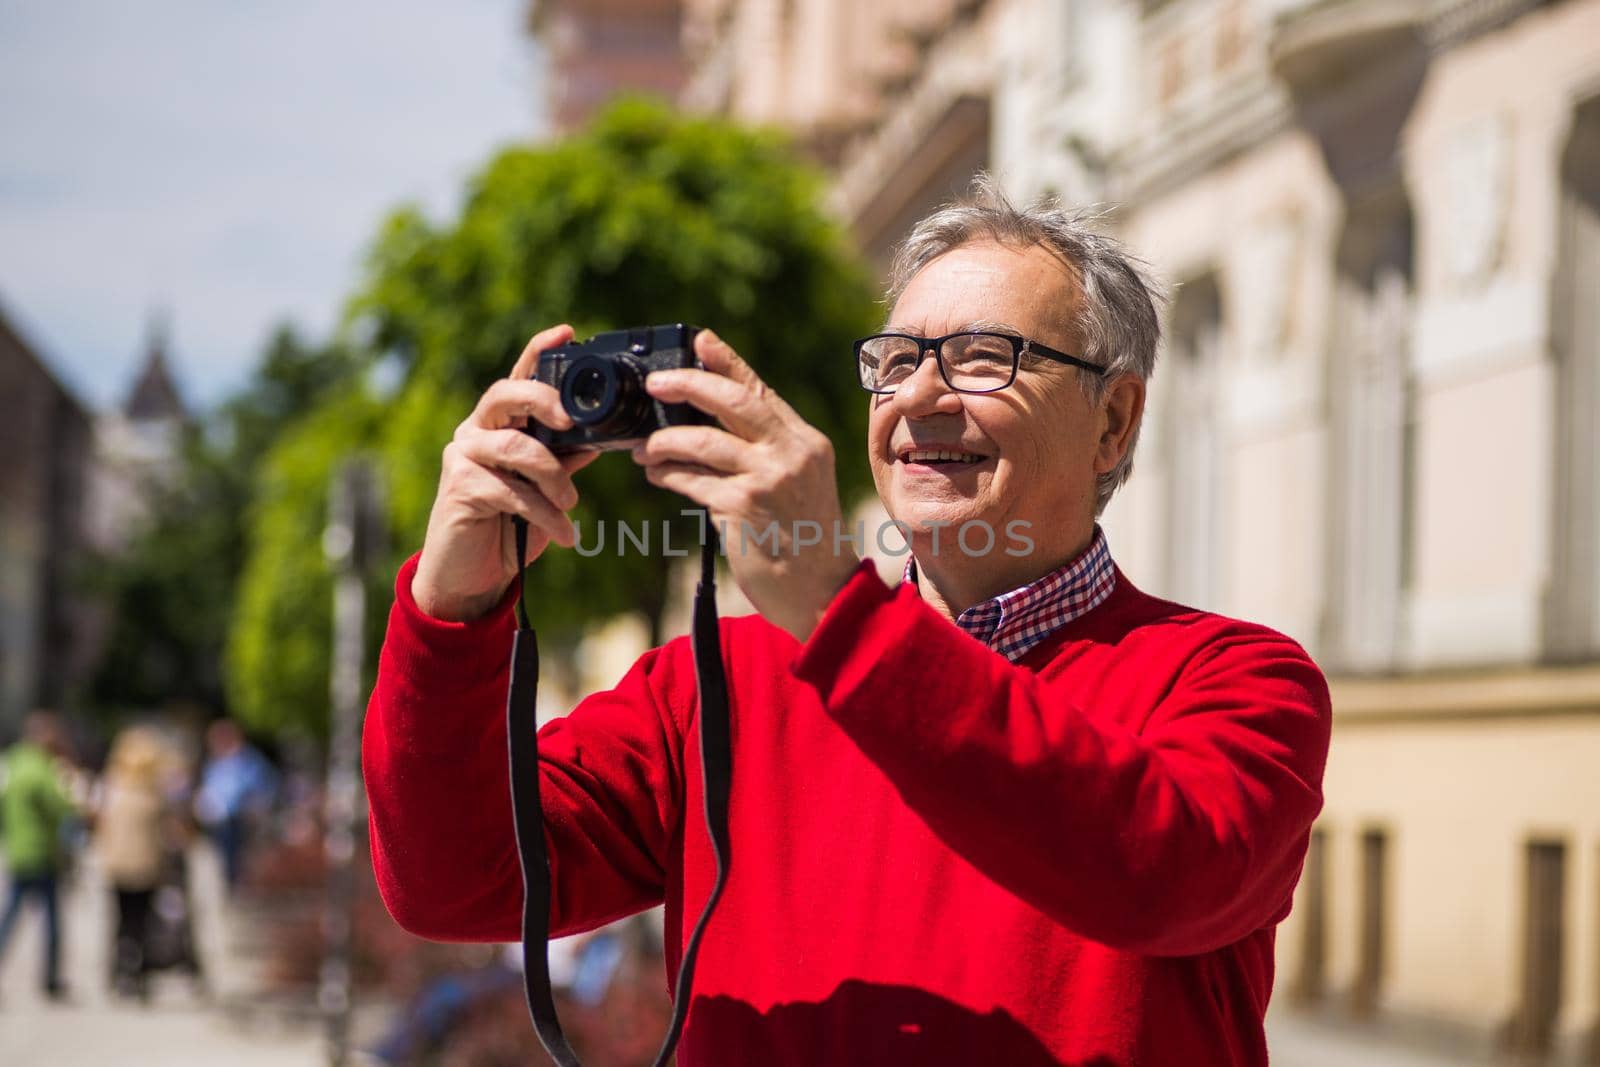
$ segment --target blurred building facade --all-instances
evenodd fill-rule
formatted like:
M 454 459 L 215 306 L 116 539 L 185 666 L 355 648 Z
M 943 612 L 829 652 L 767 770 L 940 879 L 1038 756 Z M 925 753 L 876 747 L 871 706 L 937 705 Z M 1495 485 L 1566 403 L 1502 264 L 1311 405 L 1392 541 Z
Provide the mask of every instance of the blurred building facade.
M 66 696 L 83 665 L 83 639 L 93 624 L 92 611 L 74 587 L 74 567 L 86 545 L 86 520 L 94 447 L 93 416 L 52 374 L 17 329 L 0 312 L 0 500 L 0 741 L 14 736 L 22 718 L 34 706 L 57 704 Z
M 1097 98 L 1093 74 L 1055 101 L 1022 74 L 1015 137 L 997 144 L 997 167 L 1021 195 L 1053 186 L 1074 200 L 1116 203 L 1116 229 L 1176 284 L 1139 473 L 1107 522 L 1129 574 L 1170 596 L 1275 625 L 1306 643 L 1334 680 L 1336 721 L 1322 816 L 1293 914 L 1280 933 L 1280 993 L 1335 1015 L 1488 1048 L 1592 1063 L 1600 1013 L 1600 653 L 1600 444 L 1594 421 L 1600 360 L 1600 236 L 1594 148 L 1600 115 L 1600 3 L 1324 3 L 1302 6 L 1183 0 L 1137 8 L 1085 8 L 1086 30 L 1122 38 L 1134 78 Z M 1089 147 L 1060 171 L 1035 166 L 1029 144 L 1052 138 Z M 1031 38 L 1019 20 L 1008 69 L 1027 70 Z M 1110 141 L 1078 120 L 1110 117 Z
M 839 0 L 793 3 L 782 0 L 685 0 L 684 47 L 692 67 L 681 101 L 688 107 L 721 112 L 746 121 L 787 126 L 835 176 L 834 205 L 871 261 L 885 268 L 894 245 L 917 219 L 964 188 L 975 171 L 989 167 L 998 144 L 993 58 L 999 53 L 1003 5 L 965 0 L 881 0 L 869 4 Z
M 95 419 L 95 451 L 89 510 L 86 519 L 89 539 L 98 550 L 112 555 L 125 548 L 128 539 L 148 517 L 152 495 L 167 487 L 178 470 L 183 431 L 189 417 L 173 376 L 169 360 L 169 327 L 165 316 L 157 313 L 149 319 L 142 363 L 120 407 L 100 414 Z
M 683 85 L 686 67 L 681 45 L 682 4 L 677 0 L 537 0 L 529 7 L 528 28 L 545 50 L 544 101 L 547 121 L 556 133 L 568 132 L 583 124 L 593 112 L 619 93 L 636 92 L 675 98 Z
M 1475 1050 L 1516 1050 L 1575 1063 L 1600 1053 L 1600 497 L 1600 0 L 878 0 L 682 0 L 683 103 L 789 129 L 835 174 L 834 204 L 880 267 L 905 228 L 987 166 L 1018 199 L 1046 192 L 1107 210 L 1106 221 L 1173 286 L 1166 349 L 1152 385 L 1137 473 L 1104 518 L 1120 563 L 1143 588 L 1183 601 L 1274 625 L 1305 643 L 1334 681 L 1336 717 L 1326 802 L 1293 913 L 1279 934 L 1279 997 L 1313 1012 Z
M 182 429 L 188 417 L 168 367 L 166 325 L 152 318 L 143 365 L 120 408 L 96 414 L 85 406 L 58 380 L 20 332 L 0 313 L 0 560 L 0 741 L 14 736 L 25 713 L 38 706 L 72 709 L 101 654 L 108 618 L 88 572 L 96 556 L 117 554 L 147 516 L 151 495 L 169 483 L 177 469 Z

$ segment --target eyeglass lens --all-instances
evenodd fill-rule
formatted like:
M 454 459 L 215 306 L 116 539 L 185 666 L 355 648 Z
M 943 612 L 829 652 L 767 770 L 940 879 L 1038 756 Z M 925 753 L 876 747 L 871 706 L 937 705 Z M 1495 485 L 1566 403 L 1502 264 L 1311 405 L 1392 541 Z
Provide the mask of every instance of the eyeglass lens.
M 1008 384 L 1015 371 L 1015 350 L 1013 339 L 1006 335 L 987 333 L 967 333 L 945 338 L 938 353 L 946 380 L 951 387 L 963 391 L 981 392 L 997 390 Z M 919 364 L 922 351 L 919 340 L 905 336 L 885 335 L 869 339 L 861 346 L 859 356 L 861 380 L 868 389 L 891 390 L 910 376 Z

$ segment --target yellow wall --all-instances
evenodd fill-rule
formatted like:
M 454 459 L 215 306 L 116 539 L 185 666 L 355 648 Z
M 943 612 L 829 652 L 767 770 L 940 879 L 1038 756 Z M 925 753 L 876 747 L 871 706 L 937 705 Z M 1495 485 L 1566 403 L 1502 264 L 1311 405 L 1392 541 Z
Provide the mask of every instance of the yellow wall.
M 1359 834 L 1370 826 L 1390 832 L 1387 962 L 1380 1003 L 1385 1010 L 1489 1030 L 1506 1022 L 1516 1008 L 1524 911 L 1525 847 L 1531 837 L 1564 841 L 1567 847 L 1565 995 L 1561 1029 L 1574 1032 L 1594 1023 L 1599 1009 L 1600 931 L 1595 920 L 1600 897 L 1596 860 L 1600 847 L 1600 715 L 1385 723 L 1338 722 L 1326 780 L 1327 807 L 1319 824 L 1328 835 L 1328 988 L 1335 996 L 1349 988 L 1355 973 L 1360 903 Z M 1299 964 L 1302 914 L 1292 914 L 1279 933 L 1280 992 Z

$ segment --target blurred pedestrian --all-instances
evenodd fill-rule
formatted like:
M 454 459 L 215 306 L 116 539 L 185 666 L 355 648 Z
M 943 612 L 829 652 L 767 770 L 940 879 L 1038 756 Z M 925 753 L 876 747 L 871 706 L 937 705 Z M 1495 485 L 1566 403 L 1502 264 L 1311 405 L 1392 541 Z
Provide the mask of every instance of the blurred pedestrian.
M 495 946 L 473 963 L 433 976 L 394 1016 L 389 1027 L 371 1049 L 358 1052 L 354 1058 L 359 1067 L 395 1067 L 422 1062 L 431 1050 L 436 1050 L 484 1004 L 509 991 L 522 988 L 522 962 L 520 945 Z
M 148 995 L 148 979 L 156 961 L 152 958 L 153 908 L 171 852 L 179 846 L 180 832 L 166 789 L 175 759 L 157 734 L 149 727 L 131 727 L 120 732 L 113 742 L 107 762 L 103 789 L 95 816 L 94 840 L 103 871 L 112 891 L 117 914 L 112 967 L 112 985 L 115 992 L 142 998 Z
M 24 901 L 32 897 L 43 909 L 46 927 L 42 980 L 43 991 L 50 999 L 62 999 L 66 990 L 60 974 L 61 920 L 59 901 L 60 877 L 64 863 L 62 829 L 74 810 L 61 759 L 66 746 L 64 729 L 55 713 L 39 710 L 27 716 L 21 740 L 6 751 L 3 770 L 4 785 L 0 797 L 0 837 L 11 881 L 9 897 L 0 925 L 0 960 L 19 918 Z
M 248 743 L 241 729 L 232 720 L 220 719 L 208 726 L 206 737 L 208 758 L 202 772 L 195 804 L 196 818 L 208 831 L 222 858 L 227 888 L 231 891 L 237 887 L 252 834 L 270 810 L 278 790 L 279 778 L 276 770 L 261 752 Z

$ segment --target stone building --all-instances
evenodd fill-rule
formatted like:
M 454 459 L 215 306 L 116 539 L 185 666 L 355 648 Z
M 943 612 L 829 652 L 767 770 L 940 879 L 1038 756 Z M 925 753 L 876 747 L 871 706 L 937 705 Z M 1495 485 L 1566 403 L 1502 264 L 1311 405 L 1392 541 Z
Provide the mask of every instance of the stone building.
M 1306 643 L 1334 679 L 1336 724 L 1322 817 L 1294 913 L 1280 932 L 1281 991 L 1325 1011 L 1478 1049 L 1503 1048 L 1575 1060 L 1592 1052 L 1600 1010 L 1600 676 L 1600 474 L 1595 419 L 1600 363 L 1600 167 L 1600 3 L 1324 3 L 1305 5 L 1178 0 L 1135 7 L 1076 5 L 1082 41 L 1122 40 L 1121 60 L 1080 51 L 1077 62 L 1106 67 L 1051 93 L 1051 58 L 1016 7 L 1001 42 L 1013 86 L 999 88 L 995 167 L 1020 196 L 1042 189 L 1116 205 L 1115 228 L 1175 284 L 1166 354 L 1153 389 L 1141 470 L 1106 522 L 1128 573 L 1170 596 L 1275 625 Z M 1043 163 L 1039 143 L 1067 145 L 1065 162 Z
M 144 362 L 121 407 L 107 412 L 92 413 L 58 380 L 14 326 L 0 312 L 0 743 L 12 736 L 29 708 L 44 706 L 70 709 L 82 693 L 101 653 L 108 619 L 106 608 L 93 591 L 89 570 L 95 558 L 119 553 L 146 516 L 151 496 L 172 478 L 177 468 L 180 437 L 187 415 L 167 364 L 165 326 L 152 319 Z
M 835 175 L 834 205 L 878 264 L 912 221 L 988 167 L 1018 199 L 1049 191 L 1091 206 L 1172 285 L 1165 350 L 1153 384 L 1136 474 L 1104 518 L 1118 562 L 1143 588 L 1273 625 L 1304 642 L 1331 675 L 1337 712 L 1326 799 L 1294 911 L 1279 933 L 1280 1004 L 1476 1053 L 1511 1050 L 1562 1063 L 1600 1056 L 1600 557 L 1600 21 L 1600 0 L 963 0 L 683 0 L 684 104 L 789 127 Z
M 999 6 L 970 0 L 879 0 L 870 4 L 830 0 L 798 4 L 783 0 L 684 0 L 684 45 L 691 71 L 681 99 L 687 107 L 721 112 L 747 121 L 787 126 L 835 174 L 834 206 L 851 227 L 862 249 L 877 264 L 885 267 L 894 244 L 917 218 L 964 187 L 974 172 L 989 165 L 996 136 L 993 101 Z
M 545 50 L 543 89 L 546 119 L 556 133 L 575 130 L 612 97 L 624 92 L 647 93 L 673 100 L 680 92 L 686 72 L 681 46 L 681 5 L 678 0 L 538 0 L 529 7 L 528 28 Z
M 93 454 L 93 420 L 86 408 L 55 377 L 4 314 L 0 312 L 0 740 L 13 737 L 21 719 L 32 707 L 59 704 L 69 693 L 84 666 L 82 638 L 93 623 L 92 611 L 75 589 L 75 567 L 85 546 L 85 519 Z
M 181 437 L 189 416 L 168 365 L 169 329 L 165 318 L 157 314 L 149 320 L 142 364 L 120 407 L 97 415 L 95 422 L 95 459 L 90 507 L 86 521 L 88 538 L 99 551 L 114 554 L 125 548 L 129 538 L 147 518 L 152 496 L 169 485 L 180 464 Z

